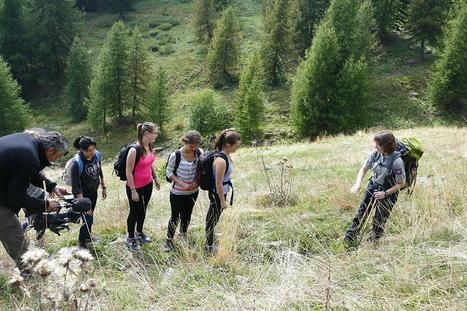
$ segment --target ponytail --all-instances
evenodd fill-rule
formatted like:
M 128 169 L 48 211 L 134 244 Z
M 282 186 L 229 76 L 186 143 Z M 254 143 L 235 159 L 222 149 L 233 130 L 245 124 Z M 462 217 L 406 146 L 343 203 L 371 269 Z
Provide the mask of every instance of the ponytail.
M 217 138 L 215 143 L 215 147 L 217 151 L 221 151 L 227 144 L 233 145 L 238 142 L 236 141 L 241 141 L 241 136 L 235 129 L 231 128 L 223 131 Z
M 142 123 L 137 124 L 137 139 L 141 147 L 143 146 L 143 137 L 146 131 L 147 132 L 158 132 L 159 129 L 158 129 L 157 125 L 151 122 L 146 122 Z M 146 155 L 146 151 L 145 148 L 141 148 L 142 153 L 144 155 Z M 151 142 L 149 145 L 150 150 L 153 150 L 153 146 Z

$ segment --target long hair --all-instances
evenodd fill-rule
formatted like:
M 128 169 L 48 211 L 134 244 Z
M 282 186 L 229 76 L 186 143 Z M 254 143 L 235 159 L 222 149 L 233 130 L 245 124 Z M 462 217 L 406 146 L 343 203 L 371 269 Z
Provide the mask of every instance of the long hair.
M 374 137 L 374 141 L 383 148 L 384 153 L 388 154 L 388 155 L 394 152 L 396 148 L 396 140 L 394 135 L 390 132 L 379 132 L 381 133 L 377 133 Z
M 241 140 L 241 136 L 236 130 L 231 128 L 232 129 L 227 129 L 222 132 L 217 138 L 215 143 L 215 147 L 217 151 L 220 151 L 228 144 L 232 145 L 236 143 Z
M 181 141 L 186 144 L 199 144 L 202 142 L 202 138 L 201 134 L 197 131 L 193 130 L 189 130 L 191 131 L 186 132 L 184 136 L 182 137 Z
M 141 147 L 142 145 L 143 147 L 143 137 L 146 132 L 156 132 L 156 134 L 159 130 L 157 125 L 151 122 L 145 122 L 137 125 L 137 139 Z M 142 154 L 146 156 L 146 152 L 145 148 L 141 148 L 142 150 Z M 151 143 L 150 142 L 149 147 L 152 153 L 153 148 L 153 144 Z

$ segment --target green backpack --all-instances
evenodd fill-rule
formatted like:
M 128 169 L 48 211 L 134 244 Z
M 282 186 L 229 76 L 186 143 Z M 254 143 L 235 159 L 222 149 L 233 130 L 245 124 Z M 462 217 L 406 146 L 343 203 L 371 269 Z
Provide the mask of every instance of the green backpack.
M 409 188 L 409 195 L 411 195 L 414 189 L 416 182 L 418 166 L 418 163 L 424 152 L 422 143 L 416 138 L 412 137 L 401 139 L 397 144 L 396 150 L 401 153 L 401 157 L 404 163 L 405 168 L 406 180 L 406 185 L 404 188 Z

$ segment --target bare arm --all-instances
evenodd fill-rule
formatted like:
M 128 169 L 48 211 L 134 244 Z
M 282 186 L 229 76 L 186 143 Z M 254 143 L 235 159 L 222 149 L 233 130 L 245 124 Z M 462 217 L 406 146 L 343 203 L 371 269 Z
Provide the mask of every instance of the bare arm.
M 351 193 L 356 193 L 360 191 L 362 181 L 369 169 L 365 164 L 360 168 L 355 183 L 351 189 L 350 190 Z

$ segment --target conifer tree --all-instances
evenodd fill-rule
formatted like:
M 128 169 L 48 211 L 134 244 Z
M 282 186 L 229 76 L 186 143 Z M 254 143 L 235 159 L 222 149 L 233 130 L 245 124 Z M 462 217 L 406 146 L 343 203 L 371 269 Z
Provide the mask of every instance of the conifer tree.
M 74 122 L 83 120 L 86 115 L 86 108 L 84 105 L 84 100 L 89 96 L 89 88 L 91 77 L 91 71 L 89 59 L 86 49 L 81 40 L 76 36 L 71 47 L 67 64 L 66 75 L 67 85 L 66 83 L 65 92 L 67 100 L 70 104 L 70 113 Z
M 113 0 L 111 5 L 112 7 L 112 11 L 119 14 L 119 20 L 124 20 L 128 13 L 129 12 L 133 10 L 132 5 L 133 0 Z
M 144 42 L 143 36 L 138 27 L 134 28 L 129 44 L 128 67 L 128 107 L 130 107 L 132 112 L 132 118 L 133 122 L 136 122 L 137 113 L 142 110 L 146 104 L 148 95 L 150 79 L 151 66 L 148 49 Z
M 0 2 L 0 53 L 4 59 L 10 66 L 14 78 L 21 82 L 22 82 L 26 79 L 27 57 L 28 57 L 25 44 L 26 36 L 27 35 L 24 17 L 24 4 L 23 0 L 4 0 L 2 6 Z
M 313 35 L 313 31 L 315 27 L 320 21 L 324 15 L 325 11 L 329 5 L 329 0 L 292 0 L 288 3 L 290 7 L 289 12 L 290 31 L 291 49 L 295 59 L 304 57 L 306 49 L 310 47 Z
M 213 36 L 216 16 L 215 6 L 213 0 L 195 0 L 194 4 L 193 15 L 193 23 L 195 35 L 199 44 L 209 44 Z
M 165 124 L 168 120 L 169 98 L 168 82 L 165 71 L 160 67 L 155 76 L 155 78 L 151 87 L 150 94 L 148 102 L 148 111 L 149 119 L 154 121 L 157 125 L 158 124 L 162 133 L 164 132 Z
M 216 26 L 212 42 L 207 58 L 209 72 L 211 79 L 216 87 L 222 85 L 229 83 L 232 79 L 234 71 L 236 70 L 238 54 L 239 54 L 240 29 L 232 7 L 228 7 L 223 13 Z
M 103 130 L 101 131 L 105 133 L 107 130 L 107 121 L 109 106 L 108 98 L 109 86 L 104 71 L 102 60 L 106 51 L 102 50 L 100 55 L 97 67 L 93 74 L 93 77 L 90 84 L 89 93 L 89 99 L 85 99 L 85 104 L 87 108 L 87 119 L 90 124 L 93 128 Z
M 72 6 L 71 2 L 60 0 L 30 0 L 27 7 L 28 27 L 31 31 L 30 46 L 33 47 L 31 60 L 33 64 L 30 68 L 35 68 L 34 75 L 39 78 L 39 83 L 54 82 L 61 77 L 64 71 L 70 48 L 74 38 L 76 36 L 81 18 L 80 12 Z
M 445 29 L 444 38 L 444 49 L 435 64 L 433 76 L 430 82 L 428 89 L 429 98 L 441 109 L 456 112 L 462 112 L 466 108 L 467 98 L 467 76 L 466 72 L 467 64 L 467 54 L 465 50 L 467 39 L 467 5 L 459 5 L 456 9 L 454 18 Z
M 102 68 L 106 82 L 106 92 L 104 97 L 109 108 L 109 116 L 114 117 L 123 118 L 124 112 L 128 105 L 128 49 L 128 36 L 123 22 L 119 21 L 113 25 L 107 37 L 102 60 Z
M 409 14 L 407 24 L 407 29 L 415 42 L 420 43 L 420 55 L 423 60 L 424 57 L 426 44 L 437 45 L 442 33 L 442 29 L 446 26 L 448 13 L 449 11 L 451 0 L 412 0 L 409 9 Z
M 240 81 L 239 88 L 236 94 L 235 101 L 236 110 L 235 119 L 235 125 L 241 134 L 242 138 L 245 142 L 250 142 L 261 137 L 262 133 L 262 124 L 264 120 L 264 111 L 263 92 L 262 87 L 263 83 L 261 80 L 262 77 L 258 54 L 254 53 L 246 67 L 243 70 L 240 76 Z
M 403 27 L 406 22 L 408 14 L 409 6 L 411 0 L 371 0 L 374 9 L 374 13 L 375 21 L 377 25 L 378 29 L 378 35 L 381 40 L 386 40 L 390 32 L 395 31 L 401 31 Z
M 24 101 L 20 96 L 20 88 L 16 81 L 12 76 L 9 67 L 2 57 L 0 57 L 0 132 L 0 136 L 6 135 L 15 132 L 22 131 L 27 126 L 29 119 L 29 110 Z
M 350 0 L 333 0 L 322 23 L 319 27 L 304 61 L 300 64 L 292 85 L 292 100 L 294 124 L 299 134 L 312 139 L 322 134 L 332 134 L 342 132 L 348 132 L 365 125 L 365 114 L 367 102 L 368 84 L 368 72 L 366 63 L 374 43 L 375 35 L 372 31 L 373 24 L 371 5 L 368 1 L 357 2 Z
M 263 40 L 261 44 L 261 59 L 265 82 L 272 86 L 277 86 L 284 82 L 288 64 L 288 55 L 290 44 L 289 38 L 288 11 L 287 0 L 275 0 L 270 9 L 266 10 L 266 16 L 264 19 L 264 26 L 265 32 Z

